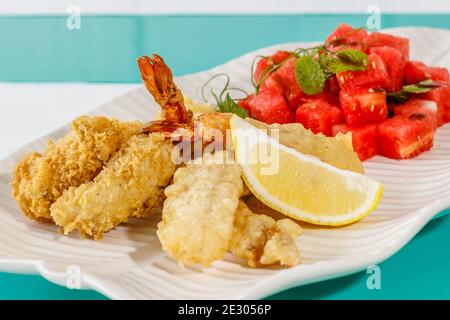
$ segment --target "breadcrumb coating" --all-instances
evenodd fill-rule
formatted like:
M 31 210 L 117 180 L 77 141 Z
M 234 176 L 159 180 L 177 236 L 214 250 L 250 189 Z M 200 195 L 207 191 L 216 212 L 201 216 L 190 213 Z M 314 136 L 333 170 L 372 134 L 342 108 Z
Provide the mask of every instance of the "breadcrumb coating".
M 235 219 L 233 233 L 230 243 L 230 250 L 233 254 L 247 260 L 250 267 L 258 267 L 264 265 L 268 265 L 279 264 L 283 266 L 291 267 L 297 265 L 300 261 L 300 252 L 295 241 L 297 237 L 301 235 L 302 231 L 301 227 L 297 224 L 289 219 L 282 219 L 277 221 L 267 215 L 254 213 L 240 200 Z
M 189 163 L 175 172 L 173 184 L 165 189 L 166 198 L 163 208 L 163 220 L 158 225 L 157 234 L 162 244 L 163 250 L 183 265 L 201 264 L 206 267 L 216 260 L 223 258 L 228 249 L 233 230 L 233 223 L 240 196 L 243 191 L 243 185 L 240 166 L 234 162 L 234 156 L 229 157 L 226 151 L 218 151 L 209 159 L 210 155 L 206 155 Z M 227 158 L 226 164 L 222 159 Z
M 168 185 L 175 171 L 175 165 L 171 159 L 172 144 L 161 135 L 157 134 L 147 135 L 140 134 L 132 137 L 124 145 L 112 158 L 94 180 L 83 184 L 77 188 L 73 187 L 68 189 L 51 207 L 51 215 L 57 225 L 61 227 L 66 235 L 77 229 L 82 236 L 90 236 L 97 240 L 102 238 L 103 233 L 128 220 L 129 217 L 142 217 L 151 213 L 162 205 L 164 188 Z
M 71 124 L 71 131 L 61 139 L 56 142 L 50 140 L 44 154 L 34 152 L 26 156 L 16 166 L 13 174 L 12 187 L 12 193 L 22 211 L 31 219 L 43 221 L 51 221 L 49 207 L 70 187 L 75 187 L 93 179 L 97 175 L 104 165 L 129 137 L 137 133 L 143 125 L 139 122 L 123 122 L 99 116 L 82 116 L 75 119 Z

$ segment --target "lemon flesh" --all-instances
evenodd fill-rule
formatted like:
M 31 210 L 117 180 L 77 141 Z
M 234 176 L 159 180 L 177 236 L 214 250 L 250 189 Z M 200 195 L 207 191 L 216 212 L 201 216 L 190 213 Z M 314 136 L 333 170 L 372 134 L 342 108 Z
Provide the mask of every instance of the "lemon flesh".
M 336 168 L 312 156 L 303 154 L 295 150 L 282 145 L 262 131 L 258 130 L 241 118 L 233 116 L 231 126 L 237 161 L 242 167 L 244 180 L 253 194 L 268 206 L 295 219 L 321 225 L 338 226 L 348 224 L 356 221 L 371 213 L 376 207 L 380 200 L 383 189 L 381 184 L 361 174 Z

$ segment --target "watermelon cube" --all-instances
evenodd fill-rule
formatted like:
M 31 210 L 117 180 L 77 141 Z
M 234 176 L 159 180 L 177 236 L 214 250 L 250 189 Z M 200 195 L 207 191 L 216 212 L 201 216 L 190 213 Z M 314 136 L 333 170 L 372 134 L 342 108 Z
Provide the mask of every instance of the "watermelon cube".
M 278 70 L 273 73 L 273 76 L 275 80 L 280 86 L 282 88 L 283 94 L 287 102 L 289 107 L 294 110 L 299 106 L 300 100 L 304 95 L 298 84 L 296 77 L 295 71 L 296 67 L 296 58 L 291 58 L 284 63 Z
M 253 77 L 255 83 L 258 83 L 259 79 L 263 72 L 267 72 L 266 68 L 276 63 L 280 63 L 287 59 L 290 55 L 290 53 L 286 51 L 278 51 L 271 56 L 267 58 L 263 58 L 259 60 L 254 73 Z M 265 76 L 265 78 L 260 87 L 259 91 L 271 91 L 275 93 L 284 95 L 284 89 L 282 85 L 278 80 L 275 72 L 269 75 Z
M 259 92 L 259 94 L 246 101 L 251 114 L 253 116 L 258 120 L 262 121 L 269 124 L 276 123 L 282 124 L 294 122 L 295 118 L 294 114 L 289 108 L 285 99 L 281 93 L 276 92 L 268 90 L 264 90 Z
M 340 105 L 339 98 L 339 94 L 336 94 L 329 92 L 324 91 L 324 92 L 318 94 L 310 95 L 305 95 L 301 98 L 300 103 L 300 105 L 307 103 L 313 102 L 319 100 L 323 100 L 334 106 L 338 106 Z
M 340 91 L 340 101 L 342 110 L 347 124 L 352 125 L 380 122 L 388 118 L 388 109 L 386 101 L 386 92 L 380 88 L 374 88 L 366 90 L 368 89 L 354 91 Z
M 405 82 L 408 84 L 413 84 L 429 79 L 445 84 L 449 84 L 449 73 L 446 68 L 434 67 L 428 67 L 423 63 L 419 61 L 407 61 L 405 65 Z
M 352 136 L 352 142 L 354 150 L 357 154 L 361 161 L 366 160 L 378 154 L 378 147 L 377 128 L 376 124 L 355 125 L 339 124 L 341 125 L 336 125 L 332 128 L 332 132 L 335 137 L 339 132 L 344 133 L 351 132 Z
M 342 90 L 347 90 L 366 89 L 374 87 L 380 87 L 384 88 L 388 84 L 389 78 L 388 72 L 386 67 L 382 59 L 377 53 L 371 53 L 368 55 L 369 61 L 368 69 L 364 71 L 351 71 L 341 72 L 337 73 L 337 77 L 339 85 Z
M 246 97 L 247 98 L 236 100 L 236 103 L 243 108 L 248 112 L 250 118 L 252 116 L 250 108 L 250 104 L 249 104 L 252 99 L 253 99 L 254 95 L 255 94 L 251 94 Z
M 372 32 L 368 38 L 368 43 L 369 47 L 377 47 L 386 46 L 394 48 L 401 52 L 405 60 L 409 60 L 409 39 L 405 38 L 382 33 L 378 32 Z
M 428 72 L 432 80 L 439 82 L 446 85 L 450 84 L 449 79 L 449 72 L 447 68 L 437 67 L 428 67 Z
M 431 121 L 433 122 L 435 127 L 437 126 L 438 118 L 438 109 L 437 104 L 433 101 L 413 98 L 404 103 L 405 104 L 395 106 L 394 111 L 394 116 L 417 117 L 424 117 L 422 116 L 430 117 Z
M 427 79 L 430 79 L 431 77 L 427 72 L 427 66 L 423 63 L 419 61 L 407 61 L 405 64 L 404 74 L 405 76 L 405 80 L 406 84 L 414 84 Z
M 254 73 L 253 78 L 255 83 L 257 83 L 259 78 L 264 70 L 268 71 L 269 67 L 274 64 L 280 63 L 281 62 L 290 56 L 290 52 L 286 51 L 277 51 L 272 55 L 266 58 L 265 57 L 260 59 L 257 64 Z
M 450 85 L 448 86 L 447 86 L 443 94 L 444 98 L 444 102 L 445 100 L 446 102 L 444 105 L 444 114 L 443 119 L 445 123 L 446 123 L 450 122 Z
M 443 87 L 435 88 L 428 92 L 416 95 L 416 97 L 423 99 L 428 100 L 434 101 L 437 105 L 438 110 L 437 117 L 437 125 L 442 126 L 445 122 L 445 117 L 446 111 L 450 109 L 450 102 L 448 99 L 449 95 L 448 94 L 449 89 L 448 85 Z
M 357 49 L 362 51 L 366 51 L 368 34 L 364 29 L 355 29 L 349 25 L 342 23 L 326 38 L 326 43 L 328 43 L 328 49 L 332 51 L 337 51 L 344 48 L 350 48 Z
M 317 100 L 307 103 L 303 104 L 297 108 L 296 113 L 296 122 L 300 123 L 306 128 L 317 134 L 317 133 L 321 133 L 327 136 L 332 136 L 332 126 L 343 122 L 343 118 L 342 111 L 338 108 L 330 104 L 324 100 Z
M 388 92 L 396 92 L 401 90 L 403 85 L 404 79 L 404 74 L 405 60 L 402 54 L 396 49 L 391 47 L 383 46 L 378 47 L 374 47 L 370 49 L 370 53 L 374 53 L 379 55 L 382 59 L 387 70 L 388 77 L 387 82 L 383 88 Z
M 423 114 L 413 114 L 409 116 L 398 115 L 378 125 L 378 142 L 380 154 L 386 157 L 394 159 L 408 159 L 414 157 L 431 148 L 433 144 L 435 129 L 435 124 L 431 117 L 429 117 Z
M 339 85 L 335 76 L 333 76 L 326 80 L 324 87 L 323 92 L 317 94 L 311 95 L 303 95 L 300 101 L 301 104 L 312 102 L 316 100 L 324 100 L 331 104 L 331 105 L 338 106 L 340 105 L 339 98 L 339 94 L 340 90 Z
M 278 82 L 275 77 L 273 73 L 267 77 L 263 82 L 260 87 L 259 91 L 270 91 L 283 95 L 283 88 Z

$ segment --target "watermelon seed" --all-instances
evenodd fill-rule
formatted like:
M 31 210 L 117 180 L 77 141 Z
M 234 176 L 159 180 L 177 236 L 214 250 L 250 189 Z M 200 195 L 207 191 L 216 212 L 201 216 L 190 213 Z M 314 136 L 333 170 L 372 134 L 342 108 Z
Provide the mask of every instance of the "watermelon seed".
M 372 88 L 370 88 L 369 91 L 368 89 L 369 93 L 382 93 L 386 91 L 383 88 L 379 87 L 374 87 Z
M 427 117 L 425 116 L 427 115 L 420 113 L 414 113 L 410 115 L 409 118 L 409 119 L 414 120 L 422 120 Z

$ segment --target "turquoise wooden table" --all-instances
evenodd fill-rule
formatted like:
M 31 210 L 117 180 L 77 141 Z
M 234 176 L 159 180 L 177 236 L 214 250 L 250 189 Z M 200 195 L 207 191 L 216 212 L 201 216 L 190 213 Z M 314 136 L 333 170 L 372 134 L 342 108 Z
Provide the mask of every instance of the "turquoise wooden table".
M 32 16 L 0 17 L 0 81 L 55 82 L 79 81 L 86 82 L 139 82 L 135 59 L 139 55 L 157 52 L 164 56 L 176 75 L 180 75 L 207 69 L 252 50 L 272 44 L 295 41 L 315 41 L 323 39 L 337 23 L 346 22 L 355 26 L 365 26 L 366 17 L 362 15 L 290 15 L 286 16 L 112 16 L 81 16 L 81 30 L 70 30 L 66 28 L 66 16 L 36 17 Z M 268 298 L 275 299 L 450 299 L 450 217 L 442 217 L 432 221 L 403 249 L 381 265 L 381 290 L 368 290 L 366 282 L 369 275 L 363 272 L 341 278 L 287 290 Z M 105 299 L 105 297 L 92 291 L 75 291 L 54 285 L 37 276 L 0 273 L 0 299 Z M 450 15 L 382 15 L 382 27 L 411 26 L 424 26 L 450 29 Z

